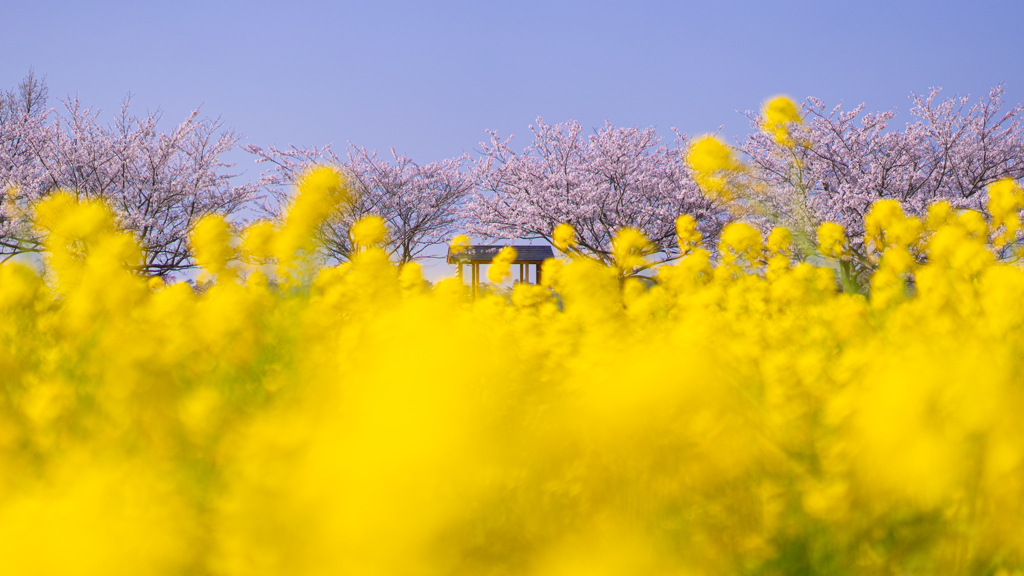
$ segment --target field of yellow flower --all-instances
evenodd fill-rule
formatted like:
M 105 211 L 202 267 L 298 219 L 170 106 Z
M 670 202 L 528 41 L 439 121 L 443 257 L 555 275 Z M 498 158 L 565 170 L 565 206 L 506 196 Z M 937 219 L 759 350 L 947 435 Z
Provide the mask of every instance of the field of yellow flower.
M 0 265 L 0 574 L 428 575 L 441 574 L 1011 574 L 1024 566 L 1024 270 L 993 251 L 1023 195 L 1012 181 L 993 187 L 991 216 L 934 205 L 925 221 L 905 216 L 895 203 L 879 202 L 868 216 L 867 243 L 877 256 L 868 297 L 839 290 L 837 270 L 847 263 L 843 231 L 834 225 L 820 228 L 818 265 L 797 261 L 789 233 L 779 228 L 766 237 L 741 222 L 727 226 L 715 258 L 701 248 L 691 218 L 678 221 L 683 258 L 659 269 L 653 288 L 622 272 L 643 262 L 644 239 L 631 231 L 616 239 L 617 269 L 581 256 L 546 263 L 545 286 L 516 285 L 509 296 L 491 293 L 474 301 L 454 278 L 428 287 L 415 263 L 396 269 L 379 248 L 381 222 L 363 221 L 352 234 L 363 250 L 341 267 L 322 267 L 310 258 L 313 229 L 345 192 L 337 174 L 323 169 L 307 176 L 284 222 L 256 224 L 235 240 L 223 219 L 206 219 L 193 234 L 194 251 L 211 284 L 200 296 L 187 284 L 162 285 L 126 271 L 139 250 L 104 207 L 57 194 L 35 208 L 47 242 L 46 274 L 17 263 Z M 573 230 L 559 230 L 560 247 L 573 244 Z

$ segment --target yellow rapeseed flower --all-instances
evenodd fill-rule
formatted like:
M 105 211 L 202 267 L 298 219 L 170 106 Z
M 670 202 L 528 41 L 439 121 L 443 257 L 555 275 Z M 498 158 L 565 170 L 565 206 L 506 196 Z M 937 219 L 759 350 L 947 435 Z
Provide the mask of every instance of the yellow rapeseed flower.
M 246 227 L 242 234 L 240 247 L 243 254 L 246 258 L 258 262 L 263 262 L 273 256 L 273 239 L 276 232 L 276 227 L 272 222 L 266 221 L 259 221 L 253 223 Z
M 229 225 L 222 215 L 208 215 L 201 219 L 196 225 L 190 235 L 190 242 L 198 265 L 210 274 L 215 275 L 223 273 L 227 269 L 228 261 L 234 256 L 234 250 L 230 244 L 232 237 Z
M 740 165 L 733 152 L 724 144 L 714 136 L 706 135 L 692 143 L 686 155 L 687 164 L 693 171 L 695 179 L 705 193 L 713 197 L 722 196 L 726 191 L 726 174 L 730 171 L 738 169 Z
M 991 184 L 987 188 L 988 197 L 987 208 L 992 218 L 992 230 L 1002 227 L 1002 231 L 994 238 L 994 243 L 998 248 L 1016 239 L 1021 226 L 1020 211 L 1024 206 L 1024 191 L 1017 182 L 1009 178 L 1004 178 Z
M 461 234 L 454 237 L 450 242 L 449 246 L 452 254 L 456 254 L 464 250 L 471 245 L 471 240 L 466 234 Z
M 989 226 L 983 214 L 976 210 L 962 210 L 957 214 L 956 223 L 967 231 L 970 237 L 983 239 L 988 236 Z
M 893 199 L 884 199 L 876 202 L 865 217 L 865 244 L 869 244 L 878 252 L 882 252 L 889 247 L 907 247 L 919 240 L 924 229 L 924 224 L 917 218 L 906 216 L 899 202 Z
M 954 212 L 950 203 L 945 200 L 933 203 L 928 209 L 926 219 L 926 226 L 929 231 L 934 231 L 947 224 L 954 215 Z
M 351 227 L 350 234 L 353 243 L 358 247 L 364 248 L 383 244 L 387 235 L 387 231 L 384 220 L 380 216 L 374 215 L 369 215 L 362 218 Z
M 793 248 L 793 240 L 791 232 L 787 228 L 781 227 L 774 227 L 769 234 L 766 246 L 768 250 L 774 254 L 783 255 L 791 255 Z
M 817 236 L 818 250 L 822 255 L 833 258 L 843 258 L 848 256 L 848 242 L 844 228 L 839 224 L 832 222 L 824 222 L 817 228 Z
M 644 267 L 647 263 L 647 256 L 653 251 L 653 246 L 647 237 L 639 231 L 631 228 L 622 228 L 616 234 L 612 241 L 612 254 L 615 262 L 621 272 L 628 273 L 634 269 Z
M 492 260 L 491 264 L 488 269 L 488 279 L 493 283 L 497 284 L 503 282 L 511 276 L 510 268 L 512 264 L 517 258 L 517 252 L 512 246 L 506 246 L 499 251 Z
M 569 223 L 561 223 L 552 231 L 552 242 L 555 248 L 564 253 L 566 253 L 571 249 L 576 247 L 577 243 L 577 237 L 575 229 Z
M 802 120 L 798 108 L 792 100 L 784 96 L 779 96 L 766 102 L 763 107 L 763 115 L 762 130 L 768 134 L 773 136 L 777 143 L 791 148 L 795 143 L 790 134 L 790 124 L 801 124 Z
M 281 227 L 274 237 L 273 251 L 282 273 L 287 274 L 298 261 L 308 257 L 314 249 L 315 237 L 318 228 L 328 216 L 339 211 L 349 195 L 349 188 L 346 180 L 337 169 L 325 166 L 318 166 L 307 171 L 297 182 L 297 193 L 286 209 Z
M 694 249 L 701 241 L 702 235 L 698 228 L 696 219 L 686 213 L 677 218 L 675 223 L 676 227 L 677 240 L 680 252 L 685 253 Z
M 755 228 L 744 222 L 731 222 L 724 228 L 719 242 L 720 250 L 726 263 L 732 263 L 738 258 L 749 264 L 755 264 L 763 258 L 764 252 L 764 246 L 761 234 Z

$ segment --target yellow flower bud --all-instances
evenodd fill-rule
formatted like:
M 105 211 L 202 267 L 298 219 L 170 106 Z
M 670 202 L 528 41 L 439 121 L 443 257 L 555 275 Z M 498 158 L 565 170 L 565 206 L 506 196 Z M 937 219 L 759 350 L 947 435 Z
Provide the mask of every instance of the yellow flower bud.
M 471 244 L 471 240 L 466 234 L 461 234 L 454 237 L 450 242 L 449 247 L 452 254 L 456 254 L 466 249 Z
M 511 276 L 510 270 L 512 263 L 517 259 L 517 253 L 515 249 L 510 246 L 506 246 L 494 257 L 488 271 L 488 279 L 495 284 L 501 283 Z
M 767 247 L 772 253 L 781 255 L 788 254 L 792 251 L 793 245 L 792 233 L 787 228 L 781 227 L 775 227 L 770 233 L 768 237 Z
M 552 234 L 552 242 L 555 248 L 564 253 L 577 245 L 577 237 L 575 229 L 569 223 L 562 223 L 555 227 Z
M 755 228 L 744 222 L 732 222 L 723 229 L 719 244 L 724 259 L 728 262 L 734 261 L 738 256 L 751 265 L 760 260 L 763 255 L 764 247 L 761 234 Z
M 229 225 L 223 216 L 215 214 L 206 216 L 197 223 L 190 236 L 191 243 L 197 264 L 211 274 L 220 274 L 226 270 L 228 261 L 233 255 L 234 251 L 230 245 L 231 234 Z
M 275 228 L 271 222 L 265 221 L 260 221 L 249 225 L 242 234 L 241 251 L 247 258 L 259 261 L 272 257 L 272 245 Z
M 994 239 L 994 243 L 998 248 L 1009 242 L 1015 240 L 1020 226 L 1019 210 L 1024 206 L 1024 192 L 1015 180 L 1004 178 L 989 185 L 987 190 L 989 198 L 987 207 L 992 219 L 992 225 L 993 231 L 1003 226 L 1003 231 Z
M 629 271 L 647 264 L 646 257 L 652 250 L 652 246 L 647 237 L 637 230 L 630 228 L 624 228 L 618 231 L 612 242 L 613 257 L 621 271 Z
M 364 248 L 366 247 L 383 244 L 387 235 L 387 230 L 384 221 L 380 216 L 374 215 L 364 216 L 351 227 L 350 234 L 352 240 L 356 246 Z
M 821 254 L 828 257 L 837 258 L 842 258 L 848 255 L 848 243 L 844 228 L 839 224 L 832 222 L 824 222 L 817 228 L 817 235 L 818 249 Z
M 732 151 L 715 137 L 709 135 L 699 139 L 691 145 L 686 156 L 687 163 L 694 172 L 694 177 L 700 187 L 708 194 L 714 196 L 721 195 L 725 190 L 726 183 L 723 173 L 737 169 L 740 165 Z
M 702 239 L 702 234 L 697 228 L 697 222 L 691 215 L 685 214 L 678 217 L 676 221 L 676 229 L 680 253 L 692 250 Z
M 789 133 L 789 124 L 794 123 L 802 123 L 802 118 L 795 103 L 787 97 L 781 96 L 766 102 L 763 108 L 763 119 L 762 129 L 768 134 L 772 135 L 779 144 L 789 147 L 793 146 L 794 142 Z

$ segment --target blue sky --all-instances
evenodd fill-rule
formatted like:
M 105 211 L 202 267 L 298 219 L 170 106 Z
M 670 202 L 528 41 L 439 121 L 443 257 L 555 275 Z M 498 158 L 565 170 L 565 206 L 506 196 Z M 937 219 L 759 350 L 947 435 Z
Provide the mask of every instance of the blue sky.
M 48 78 L 52 98 L 77 93 L 85 103 L 112 112 L 129 91 L 138 110 L 161 108 L 168 127 L 199 105 L 205 115 L 218 116 L 253 144 L 343 145 L 348 141 L 385 151 L 390 145 L 423 163 L 475 150 L 489 128 L 518 135 L 519 146 L 527 143 L 528 125 L 539 115 L 551 123 L 574 119 L 591 128 L 604 124 L 654 126 L 667 138 L 673 126 L 693 135 L 723 127 L 730 139 L 749 129 L 740 111 L 757 108 L 762 99 L 781 92 L 799 98 L 814 94 L 830 104 L 867 102 L 869 109 L 909 108 L 909 93 L 942 85 L 945 94 L 985 94 L 995 83 L 1006 82 L 1008 102 L 1024 102 L 1024 2 L 852 2 L 757 1 L 679 2 L 262 2 L 258 1 L 70 2 L 2 0 L 5 26 L 0 86 L 13 87 L 31 67 Z M 250 177 L 259 172 L 245 153 L 231 156 Z

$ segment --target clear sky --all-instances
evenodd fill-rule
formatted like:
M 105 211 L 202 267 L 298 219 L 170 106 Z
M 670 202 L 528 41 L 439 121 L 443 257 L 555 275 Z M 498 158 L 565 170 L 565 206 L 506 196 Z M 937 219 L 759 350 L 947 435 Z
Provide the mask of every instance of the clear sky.
M 869 109 L 909 108 L 908 94 L 941 85 L 946 93 L 981 95 L 998 82 L 1006 82 L 1008 102 L 1024 102 L 1024 4 L 1021 0 L 842 2 L 811 1 L 625 2 L 289 2 L 277 1 L 73 2 L 0 0 L 4 28 L 0 87 L 13 87 L 31 67 L 47 77 L 52 99 L 76 92 L 85 103 L 112 112 L 129 91 L 138 110 L 161 108 L 168 126 L 199 105 L 205 115 L 218 116 L 253 144 L 344 145 L 347 141 L 385 150 L 391 145 L 418 161 L 431 161 L 475 150 L 489 128 L 519 135 L 518 144 L 526 144 L 529 123 L 539 115 L 551 123 L 574 119 L 591 128 L 604 124 L 654 126 L 668 138 L 671 126 L 693 135 L 723 127 L 729 138 L 743 135 L 748 127 L 739 111 L 757 108 L 762 99 L 781 92 L 800 99 L 813 94 L 830 104 L 867 102 Z M 234 156 L 249 176 L 258 172 L 244 153 Z
M 830 105 L 867 103 L 869 110 L 910 109 L 909 94 L 941 85 L 945 94 L 985 95 L 992 86 L 1005 81 L 1008 103 L 1024 102 L 1024 0 L 924 1 L 775 1 L 763 0 L 588 2 L 447 2 L 379 1 L 345 2 L 182 0 L 171 2 L 0 0 L 4 47 L 0 52 L 0 87 L 13 88 L 32 66 L 49 83 L 52 106 L 63 96 L 77 93 L 85 104 L 113 112 L 129 91 L 138 110 L 162 108 L 167 129 L 197 107 L 244 135 L 243 143 L 312 146 L 333 142 L 340 153 L 348 141 L 383 151 L 391 146 L 421 163 L 475 151 L 489 129 L 518 134 L 518 147 L 528 142 L 528 125 L 539 115 L 551 124 L 573 119 L 590 128 L 604 124 L 654 126 L 669 140 L 672 126 L 693 135 L 719 129 L 732 140 L 750 129 L 742 113 L 771 95 L 817 96 Z M 246 178 L 256 178 L 260 169 L 240 150 L 229 157 Z

